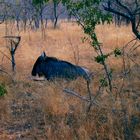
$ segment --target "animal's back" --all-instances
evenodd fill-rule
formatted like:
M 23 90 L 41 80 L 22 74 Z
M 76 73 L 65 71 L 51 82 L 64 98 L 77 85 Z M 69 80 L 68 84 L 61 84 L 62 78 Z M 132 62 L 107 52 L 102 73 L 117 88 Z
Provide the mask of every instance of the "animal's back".
M 44 67 L 44 71 L 43 69 L 44 72 L 43 72 L 46 78 L 49 79 L 58 78 L 73 79 L 77 78 L 78 75 L 76 66 L 68 62 L 59 60 L 51 59 L 49 57 L 49 60 L 45 60 L 45 62 L 42 67 Z

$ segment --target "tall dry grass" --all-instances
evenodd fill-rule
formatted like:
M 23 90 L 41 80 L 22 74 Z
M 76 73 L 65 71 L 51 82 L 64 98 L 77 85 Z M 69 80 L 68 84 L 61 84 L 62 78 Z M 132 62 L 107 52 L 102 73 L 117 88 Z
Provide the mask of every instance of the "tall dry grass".
M 86 42 L 82 43 L 81 38 L 85 36 L 80 27 L 73 23 L 61 22 L 60 27 L 55 30 L 50 25 L 45 31 L 46 38 L 42 38 L 41 30 L 34 31 L 28 30 L 26 32 L 22 31 L 18 32 L 14 26 L 10 24 L 8 26 L 9 35 L 20 35 L 22 38 L 20 45 L 16 53 L 16 72 L 14 75 L 11 71 L 11 62 L 0 54 L 0 63 L 10 75 L 14 78 L 14 83 L 8 75 L 0 73 L 0 82 L 5 84 L 8 92 L 6 96 L 0 99 L 1 106 L 0 109 L 0 116 L 1 120 L 0 125 L 3 126 L 1 131 L 0 138 L 5 140 L 10 138 L 15 139 L 22 136 L 26 139 L 35 139 L 42 140 L 40 139 L 61 140 L 66 139 L 70 140 L 74 139 L 87 140 L 93 139 L 101 140 L 105 139 L 114 140 L 121 140 L 126 139 L 127 127 L 125 127 L 125 115 L 122 109 L 127 110 L 128 126 L 131 132 L 128 132 L 128 135 L 132 135 L 134 139 L 140 139 L 139 131 L 140 125 L 138 124 L 140 115 L 139 110 L 140 109 L 139 102 L 140 81 L 139 72 L 140 69 L 135 64 L 131 62 L 131 74 L 123 79 L 117 77 L 122 71 L 123 64 L 122 57 L 118 58 L 111 56 L 107 62 L 114 71 L 114 75 L 113 83 L 119 90 L 124 82 L 124 86 L 120 95 L 116 95 L 116 90 L 112 91 L 115 98 L 115 102 L 110 101 L 110 96 L 107 92 L 106 88 L 103 88 L 101 94 L 97 99 L 98 104 L 92 106 L 91 110 L 88 114 L 86 111 L 88 104 L 75 97 L 68 95 L 63 92 L 63 88 L 70 88 L 83 96 L 87 96 L 86 82 L 82 79 L 77 79 L 76 81 L 68 82 L 62 80 L 51 83 L 47 81 L 39 82 L 30 80 L 30 74 L 35 61 L 42 51 L 45 51 L 47 55 L 59 58 L 86 67 L 96 74 L 91 84 L 91 88 L 94 96 L 97 94 L 97 90 L 99 86 L 99 78 L 102 77 L 102 66 L 94 61 L 96 54 L 91 46 Z M 129 26 L 116 27 L 115 25 L 101 25 L 96 28 L 99 39 L 103 44 L 103 49 L 104 53 L 108 53 L 112 51 L 116 48 L 121 48 L 134 37 Z M 17 121 L 12 116 L 10 107 L 13 103 L 14 100 L 16 106 L 20 105 L 21 107 L 20 113 L 24 111 L 23 106 L 26 102 L 31 108 L 31 112 L 34 110 L 39 108 L 43 114 L 42 116 L 44 121 L 43 129 L 39 135 L 38 132 L 40 129 L 36 129 L 36 121 L 33 121 L 38 114 L 31 116 L 25 115 L 26 119 L 31 118 L 30 122 L 33 125 L 31 129 L 24 131 L 18 131 L 9 134 L 8 130 L 5 130 L 4 123 L 7 126 Z M 0 50 L 4 52 L 8 57 L 9 55 L 8 49 L 5 46 L 9 44 L 3 38 L 0 38 Z M 5 36 L 5 25 L 1 24 L 0 27 L 0 37 Z M 25 100 L 19 97 L 27 93 L 31 93 L 32 94 Z M 139 49 L 135 53 L 135 62 L 139 63 L 139 54 L 138 56 Z M 18 123 L 25 121 L 25 118 L 20 116 L 22 118 Z M 138 125 L 133 125 L 133 121 Z M 33 98 L 32 101 L 28 98 Z

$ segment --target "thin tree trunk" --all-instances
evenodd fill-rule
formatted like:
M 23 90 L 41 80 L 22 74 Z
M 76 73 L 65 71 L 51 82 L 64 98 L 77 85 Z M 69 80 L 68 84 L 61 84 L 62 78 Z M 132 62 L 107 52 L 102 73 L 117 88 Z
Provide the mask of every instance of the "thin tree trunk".
M 57 11 L 57 2 L 55 0 L 53 1 L 54 7 L 53 6 L 54 10 L 54 30 L 56 28 L 58 20 Z

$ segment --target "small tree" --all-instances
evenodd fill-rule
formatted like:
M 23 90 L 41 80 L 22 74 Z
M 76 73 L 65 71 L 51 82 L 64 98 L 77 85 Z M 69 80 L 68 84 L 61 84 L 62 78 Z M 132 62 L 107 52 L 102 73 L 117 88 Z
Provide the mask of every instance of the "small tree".
M 69 13 L 75 17 L 78 23 L 83 29 L 86 35 L 87 34 L 90 38 L 90 43 L 93 48 L 94 48 L 98 55 L 95 58 L 96 62 L 102 64 L 104 68 L 106 74 L 105 78 L 103 83 L 107 83 L 109 85 L 110 92 L 112 92 L 111 74 L 111 72 L 109 68 L 106 63 L 106 59 L 108 58 L 109 54 L 104 54 L 102 50 L 102 45 L 97 38 L 96 34 L 95 29 L 97 25 L 105 22 L 110 23 L 112 19 L 110 14 L 106 13 L 103 12 L 100 8 L 101 0 L 87 0 L 79 1 L 67 0 L 63 0 L 63 3 L 66 5 L 69 12 Z M 107 77 L 108 81 L 108 83 L 106 80 Z M 88 38 L 83 38 L 86 39 Z
M 52 0 L 53 5 L 53 9 L 54 23 L 54 28 L 56 28 L 58 21 L 59 16 L 63 13 L 64 13 L 65 9 L 64 10 L 62 6 L 61 8 L 61 0 Z M 59 7 L 60 5 L 60 9 Z M 58 10 L 58 8 L 59 8 L 59 9 Z
M 43 10 L 45 9 L 46 5 L 46 3 L 50 0 L 33 0 L 33 4 L 35 8 L 36 14 L 34 17 L 35 21 L 34 19 L 36 25 L 37 22 L 37 27 L 39 25 L 39 21 L 42 21 L 41 22 L 41 27 L 42 33 L 42 37 L 45 37 L 45 34 L 43 20 Z M 39 17 L 39 20 L 37 18 L 35 17 Z
M 5 36 L 5 38 L 9 39 L 10 43 L 10 46 L 7 46 L 10 52 L 11 57 L 12 69 L 14 72 L 15 70 L 15 65 L 16 67 L 15 58 L 15 53 L 19 45 L 21 38 L 20 36 Z
M 107 0 L 107 3 L 106 0 L 80 0 L 76 1 L 72 0 L 63 0 L 67 7 L 69 12 L 75 17 L 79 25 L 83 28 L 84 32 L 88 35 L 90 39 L 90 43 L 97 53 L 97 55 L 94 60 L 98 63 L 102 64 L 106 74 L 101 80 L 100 78 L 100 85 L 99 89 L 102 86 L 108 86 L 109 84 L 110 93 L 112 93 L 113 86 L 112 85 L 112 72 L 106 62 L 107 58 L 112 54 L 115 54 L 115 56 L 121 55 L 122 53 L 121 49 L 116 48 L 112 53 L 104 54 L 102 50 L 103 45 L 100 43 L 96 35 L 95 29 L 97 25 L 105 22 L 109 23 L 113 20 L 112 19 L 110 14 L 112 13 L 117 14 L 127 19 L 131 22 L 133 32 L 138 39 L 140 39 L 140 31 L 139 33 L 140 27 L 140 1 L 136 0 L 132 1 L 135 4 L 134 9 L 129 7 L 133 6 L 133 5 L 129 5 L 131 1 L 127 3 L 125 0 Z M 129 119 L 128 114 L 127 105 L 129 104 L 125 104 L 125 100 L 124 102 L 121 96 L 120 97 L 121 105 L 123 112 L 123 119 L 124 121 L 122 125 L 123 129 L 124 137 L 125 140 L 129 140 L 133 139 L 133 131 L 131 128 L 132 123 Z M 88 110 L 93 103 L 98 95 L 96 95 L 93 99 L 90 93 L 89 101 L 90 103 Z M 71 93 L 72 95 L 77 96 L 79 96 L 77 94 L 73 93 Z M 122 85 L 120 92 L 124 87 L 124 85 Z M 117 5 L 119 8 L 119 12 L 116 8 Z M 126 5 L 123 3 L 124 1 L 128 4 Z M 103 10 L 102 6 L 103 4 L 103 6 L 106 11 Z M 113 107 L 114 102 L 111 103 L 113 103 L 111 107 Z M 111 109 L 111 113 L 112 115 L 112 111 Z M 70 93 L 71 92 L 67 91 L 68 92 Z M 83 38 L 86 39 L 88 38 Z

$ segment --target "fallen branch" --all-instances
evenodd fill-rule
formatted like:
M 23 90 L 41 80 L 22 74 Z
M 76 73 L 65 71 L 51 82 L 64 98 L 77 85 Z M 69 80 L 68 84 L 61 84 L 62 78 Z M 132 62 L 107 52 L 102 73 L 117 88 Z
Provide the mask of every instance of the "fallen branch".
M 90 100 L 85 97 L 84 97 L 73 91 L 68 89 L 64 89 L 63 92 L 68 93 L 66 94 L 72 95 L 79 98 L 80 99 L 84 101 L 90 102 Z

